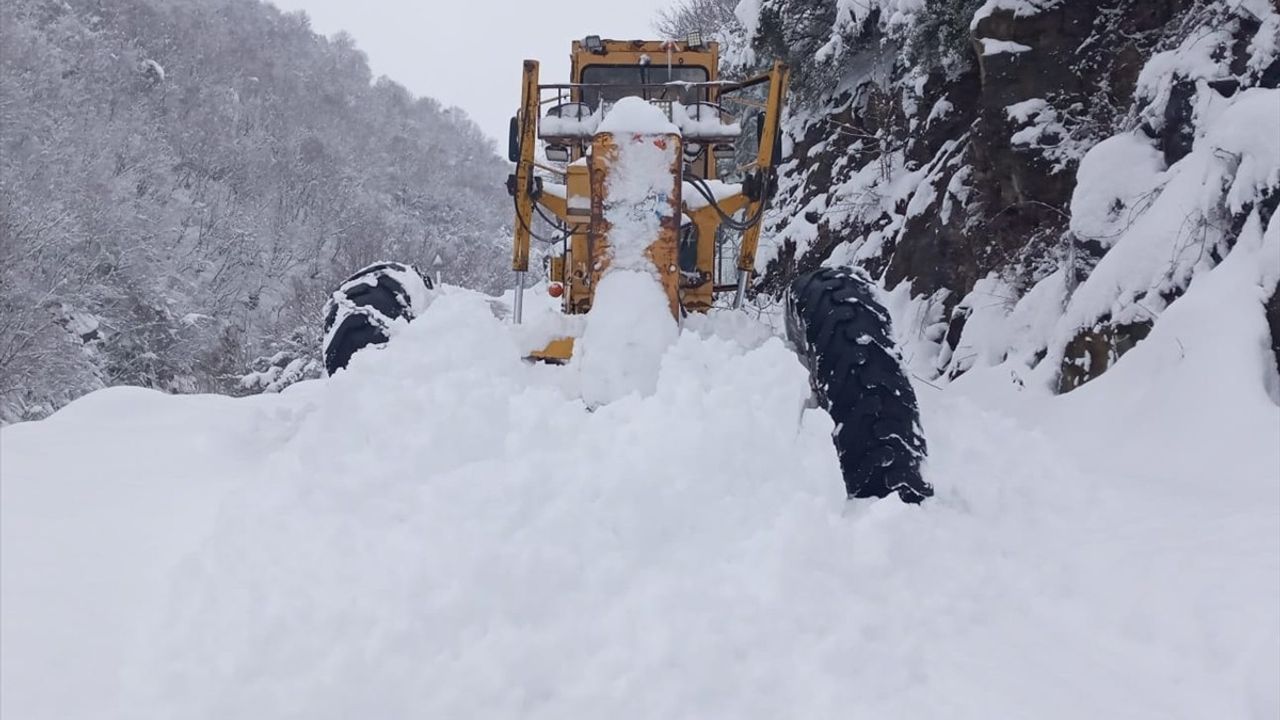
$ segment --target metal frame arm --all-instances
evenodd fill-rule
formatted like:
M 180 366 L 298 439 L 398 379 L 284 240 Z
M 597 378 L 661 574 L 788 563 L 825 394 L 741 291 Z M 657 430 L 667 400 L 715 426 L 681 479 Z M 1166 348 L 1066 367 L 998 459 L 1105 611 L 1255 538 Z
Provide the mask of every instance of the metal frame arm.
M 539 101 L 538 82 L 539 62 L 525 59 L 523 66 L 522 95 L 519 117 L 519 159 L 516 164 L 514 193 L 517 216 L 514 223 L 514 237 L 512 261 L 512 269 L 518 273 L 525 273 L 528 269 L 533 211 L 533 201 L 532 190 L 534 170 L 534 154 L 537 142 L 536 136 L 539 112 Z
M 783 63 L 776 60 L 769 74 L 771 80 L 764 122 L 759 143 L 756 167 L 761 181 L 760 196 L 750 203 L 747 214 L 751 216 L 759 211 L 761 204 L 766 203 L 775 181 L 775 164 L 780 158 L 774 157 L 780 125 L 784 97 L 790 69 Z M 762 219 L 745 231 L 741 243 L 738 266 L 741 275 L 753 273 L 760 231 L 763 223 Z
M 760 181 L 759 196 L 749 204 L 748 216 L 753 216 L 762 211 L 763 204 L 767 203 L 776 181 L 776 172 L 774 164 L 779 158 L 774 157 L 780 126 L 782 106 L 789 74 L 789 67 L 780 61 L 775 61 L 769 74 L 770 86 L 765 115 L 764 125 L 760 136 L 756 167 Z M 737 287 L 733 303 L 735 310 L 742 307 L 754 268 L 759 236 L 764 219 L 762 215 L 755 223 L 744 231 L 739 250 Z

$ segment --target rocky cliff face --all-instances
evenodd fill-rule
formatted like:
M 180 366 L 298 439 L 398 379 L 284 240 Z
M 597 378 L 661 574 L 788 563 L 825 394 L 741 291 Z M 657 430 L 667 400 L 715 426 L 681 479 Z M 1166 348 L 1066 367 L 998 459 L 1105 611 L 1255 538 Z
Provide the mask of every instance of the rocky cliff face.
M 875 2 L 770 0 L 741 12 L 758 55 L 781 54 L 795 66 L 798 106 L 787 128 L 791 151 L 772 223 L 762 289 L 776 292 L 795 274 L 823 263 L 859 263 L 880 279 L 892 300 L 914 373 L 952 379 L 974 366 L 1007 363 L 1059 392 L 1096 378 L 1138 341 L 1199 274 L 1210 271 L 1242 241 L 1257 253 L 1258 315 L 1267 312 L 1275 338 L 1278 225 L 1273 219 L 1280 193 L 1280 11 L 1266 0 L 989 0 L 983 3 L 948 0 L 883 0 Z

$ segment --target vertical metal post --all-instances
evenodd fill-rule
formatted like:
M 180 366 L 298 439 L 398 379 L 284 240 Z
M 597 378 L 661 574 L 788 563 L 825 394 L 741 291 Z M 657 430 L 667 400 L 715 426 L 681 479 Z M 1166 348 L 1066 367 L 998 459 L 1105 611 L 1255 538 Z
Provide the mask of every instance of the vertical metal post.
M 737 288 L 733 303 L 733 309 L 737 310 L 742 308 L 751 272 L 744 270 L 739 270 Z
M 538 122 L 539 104 L 538 65 L 537 61 L 527 60 L 524 63 L 521 110 L 518 116 L 519 130 L 519 158 L 516 164 L 514 186 L 516 213 L 513 227 L 514 233 L 512 269 L 522 276 L 528 267 L 534 199 L 531 192 L 534 180 L 534 153 L 537 142 L 536 130 Z
M 772 188 L 768 187 L 775 174 L 775 165 L 781 159 L 774 156 L 779 139 L 782 106 L 790 69 L 783 63 L 775 61 L 770 73 L 770 86 L 764 122 L 760 138 L 756 166 L 763 185 L 760 198 L 749 204 L 746 210 L 746 217 L 752 217 L 768 199 L 768 194 Z M 746 281 L 741 275 L 754 272 L 756 254 L 760 232 L 765 220 L 761 216 L 760 221 L 745 230 L 740 243 L 738 266 L 740 272 L 739 283 L 739 294 L 735 304 L 743 298 Z
M 514 324 L 522 324 L 523 299 L 523 295 L 525 287 L 525 281 L 526 271 L 516 271 L 516 284 L 513 305 L 513 320 Z
M 537 140 L 536 131 L 540 106 L 540 92 L 538 84 L 539 63 L 525 59 L 523 66 L 521 109 L 519 115 L 519 158 L 515 170 L 515 188 L 516 212 L 512 264 L 517 278 L 513 306 L 513 322 L 518 325 L 522 322 L 525 279 L 528 266 L 534 199 L 530 193 L 534 174 L 534 151 Z

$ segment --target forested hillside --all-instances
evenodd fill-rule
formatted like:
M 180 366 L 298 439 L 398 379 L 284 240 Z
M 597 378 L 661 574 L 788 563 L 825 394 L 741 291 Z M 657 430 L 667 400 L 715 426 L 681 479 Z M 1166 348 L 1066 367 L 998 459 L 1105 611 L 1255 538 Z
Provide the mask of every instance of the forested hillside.
M 798 273 L 822 263 L 860 265 L 890 291 L 898 333 L 913 373 L 946 382 L 977 366 L 1007 364 L 1016 377 L 1063 393 L 1097 377 L 1148 335 L 1168 307 L 1239 248 L 1254 299 L 1246 308 L 1223 308 L 1221 322 L 1249 323 L 1280 362 L 1280 242 L 1280 89 L 1280 11 L 1268 0 L 685 0 L 661 18 L 660 28 L 673 32 L 710 23 L 739 73 L 754 70 L 779 57 L 794 69 L 781 191 L 763 240 L 761 290 L 776 294 Z
M 39 417 L 83 393 L 104 385 L 131 384 L 177 392 L 245 392 L 239 378 L 272 358 L 300 373 L 315 350 L 319 308 L 331 287 L 363 263 L 390 257 L 427 264 L 440 253 L 449 281 L 492 290 L 504 267 L 508 212 L 501 181 L 507 169 L 490 142 L 462 112 L 413 95 L 387 78 L 373 78 L 364 56 L 347 37 L 323 38 L 310 29 L 307 18 L 255 0 L 7 0 L 0 4 L 0 421 Z

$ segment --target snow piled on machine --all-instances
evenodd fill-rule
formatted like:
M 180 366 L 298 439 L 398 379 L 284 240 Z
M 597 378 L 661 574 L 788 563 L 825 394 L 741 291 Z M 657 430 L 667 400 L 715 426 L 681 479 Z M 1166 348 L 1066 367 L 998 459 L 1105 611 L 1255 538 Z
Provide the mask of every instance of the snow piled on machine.
M 679 130 L 669 119 L 661 109 L 640 97 L 624 97 L 615 102 L 609 109 L 597 128 L 597 132 L 622 133 L 678 134 Z
M 81 399 L 47 421 L 2 430 L 2 714 L 22 718 L 801 717 L 1271 718 L 1280 708 L 1276 646 L 1280 643 L 1279 411 L 1266 395 L 1256 322 L 1223 323 L 1216 306 L 1249 296 L 1246 255 L 1234 255 L 1169 309 L 1165 321 L 1113 371 L 1068 396 L 1051 397 L 999 370 L 976 369 L 942 391 L 919 386 L 932 454 L 925 472 L 939 494 L 925 505 L 845 500 L 826 413 L 803 407 L 809 390 L 803 366 L 782 342 L 738 313 L 697 318 L 676 336 L 634 327 L 633 342 L 655 344 L 656 373 L 594 377 L 591 366 L 550 367 L 521 361 L 524 332 L 495 317 L 490 299 L 448 288 L 385 349 L 361 353 L 337 376 L 242 400 L 110 388 Z M 618 306 L 645 304 L 650 288 L 623 270 L 610 275 Z M 587 410 L 582 391 L 607 379 L 615 401 Z
M 663 355 L 675 340 L 679 329 L 668 308 L 668 300 L 646 252 L 675 212 L 670 195 L 678 191 L 673 170 L 680 147 L 667 136 L 680 134 L 661 109 L 638 97 L 622 98 L 611 107 L 601 123 L 599 131 L 613 133 L 616 153 L 610 163 L 603 202 L 604 218 L 608 224 L 609 266 L 601 278 L 583 333 L 576 344 L 572 368 L 581 375 L 581 397 L 590 407 L 611 402 L 633 392 L 651 394 L 656 388 Z
M 667 297 L 658 281 L 648 271 L 612 269 L 600 280 L 592 312 L 586 317 L 584 333 L 577 341 L 571 366 L 581 377 L 581 397 L 590 407 L 618 400 L 630 393 L 650 394 L 656 390 L 663 356 L 678 337 L 677 323 L 668 310 Z
M 619 100 L 601 122 L 600 132 L 613 133 L 616 151 L 607 175 L 603 212 L 609 227 L 608 235 L 612 268 L 648 271 L 652 266 L 646 251 L 660 234 L 664 220 L 669 220 L 675 211 L 670 196 L 679 191 L 674 182 L 679 143 L 668 141 L 667 136 L 680 134 L 659 108 L 639 98 L 631 97 Z

